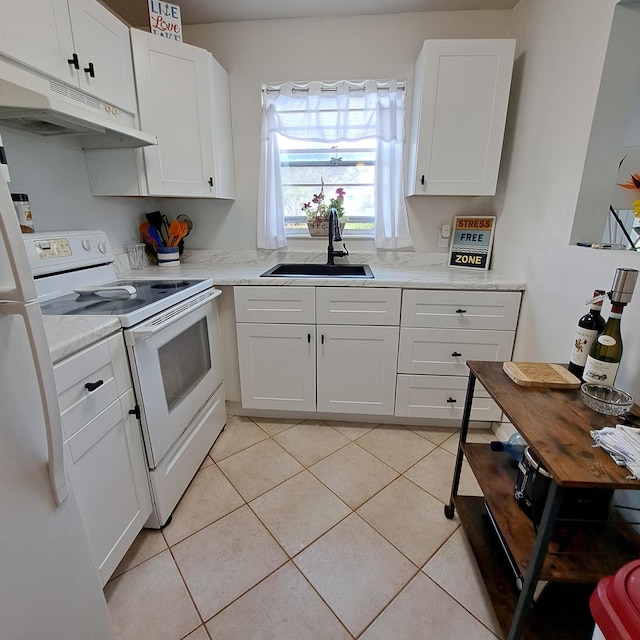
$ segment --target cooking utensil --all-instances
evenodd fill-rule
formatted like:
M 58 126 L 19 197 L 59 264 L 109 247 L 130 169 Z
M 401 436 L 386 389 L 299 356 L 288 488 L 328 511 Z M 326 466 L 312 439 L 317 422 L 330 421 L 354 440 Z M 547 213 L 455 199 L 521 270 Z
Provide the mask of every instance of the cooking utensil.
M 145 214 L 145 216 L 150 225 L 158 231 L 159 242 L 161 246 L 165 246 L 167 241 L 168 241 L 168 237 L 165 237 L 163 233 L 163 216 L 159 211 L 156 211 Z
M 167 245 L 169 247 L 173 247 L 177 246 L 177 239 L 179 235 L 181 228 L 181 223 L 175 220 L 170 223 L 168 231 L 169 239 Z
M 170 246 L 168 243 L 171 236 L 169 230 L 170 225 L 167 216 L 163 214 L 161 217 L 161 233 L 163 238 L 165 242 L 165 246 Z
M 146 230 L 143 234 L 145 240 L 155 248 L 164 246 L 164 242 L 159 230 L 153 226 L 149 224 Z
M 186 237 L 189 234 L 193 227 L 193 222 L 191 218 L 187 215 L 185 214 L 179 214 L 176 219 L 181 222 L 184 222 L 187 226 L 188 228 L 187 233 L 182 237 Z
M 184 222 L 179 222 L 179 227 L 178 236 L 176 240 L 176 246 L 181 242 L 186 235 L 188 235 L 189 231 L 188 225 Z
M 181 241 L 189 232 L 187 224 L 183 222 L 175 220 L 171 222 L 169 229 L 169 241 L 167 246 L 172 247 L 178 246 Z
M 86 286 L 80 286 L 73 289 L 74 292 L 82 296 L 85 295 L 97 295 L 110 298 L 124 298 L 135 297 L 137 294 L 135 287 L 128 285 L 88 285 Z

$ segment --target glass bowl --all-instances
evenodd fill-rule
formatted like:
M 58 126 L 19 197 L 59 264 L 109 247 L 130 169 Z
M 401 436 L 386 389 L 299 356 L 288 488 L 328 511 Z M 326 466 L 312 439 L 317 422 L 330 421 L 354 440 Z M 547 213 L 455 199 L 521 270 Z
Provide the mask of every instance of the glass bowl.
M 583 402 L 591 409 L 599 413 L 607 415 L 620 415 L 629 411 L 633 403 L 633 399 L 629 394 L 622 390 L 609 386 L 591 383 L 585 383 L 581 385 L 581 394 Z

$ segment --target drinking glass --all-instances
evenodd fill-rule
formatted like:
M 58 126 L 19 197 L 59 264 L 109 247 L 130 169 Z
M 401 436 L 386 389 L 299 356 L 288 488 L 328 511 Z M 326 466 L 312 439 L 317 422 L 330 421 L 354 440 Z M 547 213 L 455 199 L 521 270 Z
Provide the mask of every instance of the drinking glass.
M 145 243 L 138 243 L 126 245 L 127 254 L 130 268 L 134 270 L 138 270 L 144 268 L 146 264 L 145 251 Z

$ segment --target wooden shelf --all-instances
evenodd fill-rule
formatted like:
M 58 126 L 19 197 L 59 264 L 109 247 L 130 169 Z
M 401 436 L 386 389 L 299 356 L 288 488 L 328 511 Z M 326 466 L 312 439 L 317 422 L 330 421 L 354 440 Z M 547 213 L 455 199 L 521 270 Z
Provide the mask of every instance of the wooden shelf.
M 537 458 L 551 474 L 558 485 L 565 488 L 608 489 L 640 489 L 640 483 L 634 479 L 630 479 L 628 470 L 615 464 L 604 450 L 593 447 L 592 430 L 616 424 L 617 420 L 614 416 L 605 416 L 589 409 L 582 401 L 579 390 L 524 387 L 516 384 L 504 373 L 501 362 L 466 361 L 470 370 L 524 438 Z
M 540 576 L 540 580 L 558 582 L 595 583 L 604 576 L 613 574 L 624 564 L 640 557 L 640 537 L 612 506 L 610 520 L 601 523 L 561 521 L 556 526 Z M 505 543 L 521 574 L 525 573 L 531 556 L 536 534 L 533 521 L 521 510 L 513 496 L 517 472 L 515 463 L 508 454 L 493 452 L 488 445 L 464 443 L 463 450 L 484 494 Z M 457 496 L 455 500 L 457 506 L 461 497 Z
M 470 543 L 498 620 L 505 635 L 510 627 L 519 594 L 513 575 L 486 514 L 483 498 L 471 496 L 456 496 L 455 502 L 462 525 Z M 580 584 L 550 583 L 530 611 L 522 638 L 526 640 L 545 640 L 549 638 L 556 640 L 586 640 L 590 638 L 593 630 L 593 623 L 588 604 L 589 597 L 595 587 L 595 584 Z

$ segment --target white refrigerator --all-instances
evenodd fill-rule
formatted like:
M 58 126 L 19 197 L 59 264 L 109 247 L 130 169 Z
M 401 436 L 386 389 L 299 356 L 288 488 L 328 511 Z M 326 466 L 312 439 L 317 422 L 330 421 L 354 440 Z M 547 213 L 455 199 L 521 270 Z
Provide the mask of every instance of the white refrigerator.
M 61 426 L 53 370 L 33 280 L 9 189 L 4 177 L 0 173 L 0 637 L 7 640 L 31 640 L 43 638 L 54 640 L 105 640 L 114 638 L 113 628 L 76 502 L 65 480 Z

